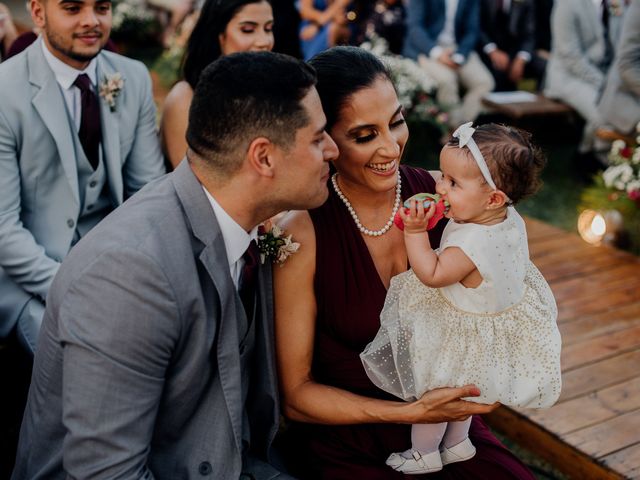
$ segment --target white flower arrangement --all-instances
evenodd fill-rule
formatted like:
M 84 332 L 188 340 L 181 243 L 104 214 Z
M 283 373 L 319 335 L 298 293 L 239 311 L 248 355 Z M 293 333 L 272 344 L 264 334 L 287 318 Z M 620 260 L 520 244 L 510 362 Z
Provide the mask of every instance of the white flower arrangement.
M 112 16 L 112 29 L 116 31 L 120 30 L 124 25 L 128 21 L 138 22 L 143 23 L 155 21 L 155 16 L 152 10 L 149 9 L 145 0 L 121 0 L 114 4 Z
M 289 256 L 297 252 L 300 247 L 300 243 L 292 241 L 292 235 L 287 236 L 285 231 L 281 229 L 278 225 L 273 224 L 270 229 L 259 232 L 258 239 L 258 245 L 260 253 L 260 260 L 263 265 L 268 258 L 275 264 L 282 265 Z
M 118 97 L 124 86 L 124 80 L 121 74 L 118 72 L 111 75 L 106 75 L 99 87 L 99 95 L 105 100 L 109 107 L 111 112 L 116 112 L 116 98 Z
M 439 128 L 446 130 L 446 123 L 449 116 L 434 102 L 433 97 L 437 84 L 416 62 L 411 59 L 390 53 L 387 41 L 373 33 L 369 33 L 369 40 L 361 44 L 360 47 L 376 55 L 389 69 L 399 100 L 408 116 L 421 121 L 426 121 L 434 124 Z
M 602 178 L 606 187 L 615 189 L 627 193 L 630 199 L 637 202 L 640 201 L 640 149 L 637 144 L 640 144 L 640 122 L 636 128 L 638 135 L 635 145 L 628 145 L 622 140 L 615 140 L 612 145 L 609 155 L 610 166 L 602 173 Z

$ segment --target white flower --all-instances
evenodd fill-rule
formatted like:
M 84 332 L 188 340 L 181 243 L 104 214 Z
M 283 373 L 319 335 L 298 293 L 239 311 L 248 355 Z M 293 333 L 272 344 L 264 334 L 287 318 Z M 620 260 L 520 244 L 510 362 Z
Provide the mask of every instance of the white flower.
M 627 193 L 631 193 L 632 191 L 636 190 L 640 191 L 640 179 L 636 179 L 631 181 L 626 185 L 626 191 Z
M 297 252 L 301 244 L 292 241 L 292 235 L 284 236 L 285 232 L 277 225 L 273 224 L 269 230 L 258 235 L 258 245 L 260 253 L 260 257 L 261 263 L 265 263 L 266 259 L 271 259 L 273 263 L 282 265 L 290 255 Z
M 116 103 L 115 99 L 118 97 L 124 86 L 124 80 L 121 74 L 118 72 L 111 75 L 106 75 L 99 87 L 99 94 L 106 102 L 110 108 L 111 113 L 116 111 Z
M 611 153 L 613 154 L 617 154 L 623 149 L 626 147 L 626 143 L 622 140 L 618 139 L 612 142 L 611 149 Z

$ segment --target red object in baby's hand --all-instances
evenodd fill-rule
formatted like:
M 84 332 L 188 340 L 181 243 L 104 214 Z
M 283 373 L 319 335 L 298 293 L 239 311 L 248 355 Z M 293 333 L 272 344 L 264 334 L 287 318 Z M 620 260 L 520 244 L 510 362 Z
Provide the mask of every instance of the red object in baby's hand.
M 435 202 L 435 210 L 434 215 L 430 218 L 427 226 L 427 230 L 430 230 L 443 218 L 449 207 L 448 202 L 441 198 L 439 194 L 418 193 L 406 200 L 403 205 L 406 214 L 407 212 L 408 214 L 411 200 L 415 200 L 418 202 L 422 201 L 426 211 L 432 202 Z M 394 223 L 400 230 L 404 230 L 404 224 L 399 212 L 397 212 L 394 218 Z

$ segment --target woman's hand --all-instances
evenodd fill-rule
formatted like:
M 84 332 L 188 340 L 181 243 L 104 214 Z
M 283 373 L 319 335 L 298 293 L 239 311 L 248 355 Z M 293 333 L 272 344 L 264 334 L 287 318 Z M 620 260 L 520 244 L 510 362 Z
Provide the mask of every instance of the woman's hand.
M 412 413 L 408 415 L 407 423 L 435 423 L 451 421 L 459 421 L 464 420 L 471 415 L 489 413 L 500 405 L 499 403 L 489 404 L 481 404 L 463 400 L 461 398 L 479 396 L 481 391 L 473 385 L 467 385 L 459 388 L 440 388 L 432 390 L 426 393 L 418 400 L 408 405 Z
M 311 23 L 302 28 L 300 32 L 300 36 L 301 40 L 306 41 L 310 40 L 315 37 L 318 33 L 319 31 L 319 27 L 316 23 Z

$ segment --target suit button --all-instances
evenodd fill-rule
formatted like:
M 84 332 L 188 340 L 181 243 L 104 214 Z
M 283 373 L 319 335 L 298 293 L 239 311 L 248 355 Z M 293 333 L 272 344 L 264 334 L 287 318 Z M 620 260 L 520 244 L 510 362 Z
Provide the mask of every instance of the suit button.
M 206 475 L 210 475 L 212 472 L 212 468 L 210 463 L 205 461 L 205 462 L 200 463 L 199 467 L 198 468 L 199 473 L 204 476 Z
M 91 181 L 89 185 L 90 188 L 94 188 L 97 184 L 97 181 L 93 180 L 95 181 Z
M 68 219 L 67 222 L 67 224 L 69 228 L 73 228 L 75 224 L 75 223 L 73 219 Z

